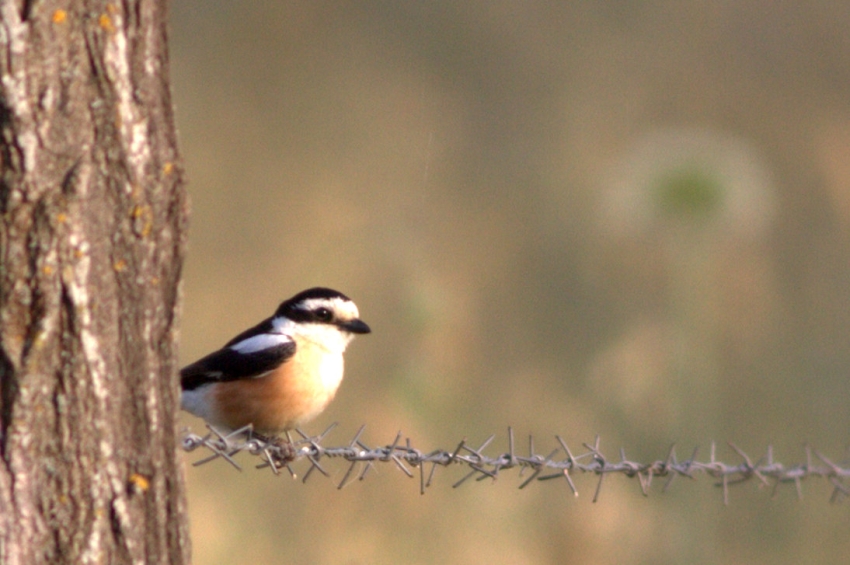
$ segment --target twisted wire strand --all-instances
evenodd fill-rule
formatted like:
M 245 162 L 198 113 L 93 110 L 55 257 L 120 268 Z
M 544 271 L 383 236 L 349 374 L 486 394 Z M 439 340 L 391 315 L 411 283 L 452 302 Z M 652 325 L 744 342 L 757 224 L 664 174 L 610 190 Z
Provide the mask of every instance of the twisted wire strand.
M 370 447 L 361 440 L 366 425 L 360 427 L 347 445 L 327 447 L 323 443 L 335 424 L 316 437 L 295 429 L 298 439 L 265 438 L 245 428 L 225 434 L 210 426 L 204 436 L 187 431 L 182 440 L 182 449 L 188 453 L 200 448 L 211 452 L 208 456 L 195 462 L 196 467 L 220 458 L 241 470 L 233 456 L 243 452 L 261 459 L 256 468 L 270 468 L 276 475 L 285 470 L 296 479 L 291 463 L 307 460 L 310 465 L 303 478 L 305 482 L 316 471 L 330 478 L 322 463 L 323 459 L 343 459 L 351 463 L 337 486 L 340 490 L 354 479 L 363 480 L 376 463 L 391 462 L 412 479 L 419 474 L 420 494 L 431 485 L 437 467 L 465 466 L 470 470 L 452 486 L 456 488 L 469 480 L 497 479 L 503 471 L 519 468 L 520 490 L 533 482 L 564 478 L 574 496 L 579 494 L 572 477 L 577 471 L 598 476 L 593 502 L 598 500 L 605 477 L 611 473 L 637 479 L 643 495 L 647 497 L 654 478 L 666 478 L 662 491 L 678 476 L 694 479 L 699 472 L 717 480 L 715 485 L 722 488 L 724 504 L 729 504 L 729 486 L 753 480 L 771 488 L 774 497 L 781 485 L 794 484 L 798 498 L 802 497 L 802 480 L 811 477 L 826 479 L 834 487 L 829 501 L 834 502 L 850 495 L 850 489 L 843 481 L 850 476 L 849 462 L 836 463 L 809 446 L 805 446 L 806 462 L 787 466 L 774 460 L 772 445 L 767 447 L 766 454 L 756 461 L 732 442 L 727 445 L 742 459 L 737 464 L 728 464 L 716 458 L 716 444 L 712 442 L 708 461 L 697 461 L 698 449 L 694 449 L 689 459 L 678 461 L 674 444 L 670 447 L 665 459 L 644 463 L 627 459 L 624 448 L 620 448 L 618 461 L 610 459 L 601 452 L 599 435 L 592 444 L 583 443 L 584 452 L 575 456 L 561 436 L 555 435 L 558 446 L 544 455 L 536 450 L 533 436 L 529 436 L 527 456 L 518 453 L 512 428 L 508 428 L 508 451 L 494 456 L 485 455 L 484 451 L 497 436 L 493 435 L 476 447 L 463 440 L 452 450 L 438 449 L 426 452 L 416 448 L 400 431 L 388 445 Z

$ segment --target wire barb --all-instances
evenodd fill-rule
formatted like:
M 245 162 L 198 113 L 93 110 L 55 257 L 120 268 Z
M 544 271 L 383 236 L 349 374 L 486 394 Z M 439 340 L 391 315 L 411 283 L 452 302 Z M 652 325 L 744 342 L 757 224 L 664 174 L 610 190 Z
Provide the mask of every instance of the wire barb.
M 291 465 L 305 460 L 310 465 L 303 477 L 304 483 L 315 470 L 327 477 L 332 476 L 321 464 L 323 459 L 342 458 L 350 464 L 336 487 L 341 490 L 355 478 L 362 481 L 377 462 L 393 462 L 407 477 L 414 478 L 418 467 L 420 493 L 424 494 L 432 484 L 437 468 L 463 464 L 469 471 L 451 486 L 456 489 L 473 477 L 478 481 L 497 478 L 503 471 L 518 468 L 521 481 L 518 488 L 523 489 L 534 481 L 545 481 L 563 476 L 574 496 L 579 496 L 573 477 L 577 472 L 598 476 L 593 501 L 598 501 L 606 474 L 621 474 L 628 478 L 637 478 L 643 495 L 648 497 L 654 477 L 667 478 L 661 492 L 666 491 L 675 477 L 680 475 L 693 479 L 700 473 L 711 476 L 722 490 L 724 504 L 729 504 L 729 487 L 755 479 L 761 485 L 771 487 L 771 496 L 776 496 L 781 485 L 793 483 L 798 497 L 802 498 L 802 480 L 811 477 L 825 478 L 832 487 L 830 501 L 836 502 L 850 496 L 850 487 L 844 481 L 850 477 L 848 462 L 836 462 L 809 446 L 805 446 L 805 463 L 787 466 L 775 460 L 772 446 L 768 446 L 765 456 L 755 461 L 743 450 L 731 442 L 726 445 L 742 460 L 737 464 L 728 464 L 716 459 L 716 443 L 711 442 L 709 460 L 704 462 L 697 461 L 697 447 L 689 459 L 679 462 L 676 456 L 675 445 L 671 445 L 665 459 L 647 463 L 628 460 L 624 448 L 619 449 L 619 461 L 612 461 L 601 451 L 599 435 L 592 444 L 583 443 L 586 453 L 575 456 L 561 436 L 555 435 L 558 446 L 545 456 L 536 451 L 534 437 L 530 435 L 528 457 L 516 454 L 513 427 L 507 430 L 508 452 L 492 457 L 483 453 L 496 437 L 492 435 L 476 448 L 469 446 L 465 438 L 451 451 L 441 449 L 425 452 L 413 447 L 412 440 L 399 431 L 390 443 L 382 447 L 369 447 L 362 439 L 366 425 L 360 427 L 351 440 L 341 447 L 325 447 L 324 442 L 335 426 L 335 422 L 317 436 L 310 436 L 299 429 L 294 430 L 299 438 L 268 438 L 254 433 L 250 427 L 225 433 L 210 426 L 203 436 L 186 431 L 181 442 L 182 449 L 189 453 L 201 448 L 211 453 L 192 464 L 198 466 L 221 458 L 241 472 L 241 467 L 233 458 L 240 453 L 258 457 L 261 462 L 256 468 L 269 468 L 278 476 L 284 468 L 296 479 Z M 430 463 L 430 469 L 426 472 L 425 465 Z M 363 469 L 355 474 L 358 465 Z

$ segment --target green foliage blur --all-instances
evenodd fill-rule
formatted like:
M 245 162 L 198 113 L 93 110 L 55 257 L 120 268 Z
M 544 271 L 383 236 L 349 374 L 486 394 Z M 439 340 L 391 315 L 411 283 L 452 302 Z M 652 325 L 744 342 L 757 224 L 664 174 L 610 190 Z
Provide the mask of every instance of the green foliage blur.
M 683 458 L 698 444 L 705 459 L 711 440 L 734 442 L 758 459 L 772 443 L 779 462 L 803 463 L 805 441 L 837 461 L 846 460 L 850 409 L 850 7 L 834 2 L 764 4 L 751 0 L 730 3 L 630 2 L 277 2 L 182 0 L 171 4 L 171 77 L 193 208 L 180 357 L 189 363 L 273 312 L 279 301 L 313 284 L 335 287 L 354 298 L 374 334 L 357 338 L 348 351 L 346 377 L 335 402 L 307 431 L 340 422 L 327 443 L 344 445 L 364 422 L 366 443 L 390 443 L 400 429 L 421 449 L 452 449 L 463 437 L 476 444 L 497 432 L 491 453 L 507 450 L 505 429 L 512 425 L 524 449 L 528 433 L 547 454 L 559 433 L 575 452 L 600 433 L 603 452 L 616 459 L 621 445 L 632 460 L 663 459 L 673 442 Z M 754 481 L 733 489 L 728 509 L 710 479 L 674 482 L 668 492 L 642 497 L 636 480 L 609 476 L 598 503 L 591 504 L 595 480 L 577 476 L 578 499 L 562 480 L 516 488 L 521 479 L 507 476 L 450 489 L 462 471 L 439 473 L 427 494 L 390 464 L 337 492 L 346 465 L 331 466 L 333 482 L 315 474 L 306 485 L 249 468 L 240 474 L 222 461 L 192 469 L 186 456 L 195 561 L 199 565 L 265 563 L 564 563 L 838 563 L 849 555 L 848 502 L 829 506 L 830 485 L 809 480 L 799 502 L 790 486 L 773 498 Z M 731 465 L 739 459 L 722 446 L 717 456 Z M 187 416 L 185 424 L 200 432 L 202 423 Z

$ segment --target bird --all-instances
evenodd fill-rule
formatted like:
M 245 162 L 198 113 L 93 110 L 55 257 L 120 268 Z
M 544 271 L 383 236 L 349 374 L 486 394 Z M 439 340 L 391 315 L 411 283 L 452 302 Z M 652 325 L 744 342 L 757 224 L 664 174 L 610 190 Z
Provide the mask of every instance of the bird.
M 355 335 L 371 333 L 370 327 L 360 319 L 358 308 L 350 298 L 338 291 L 321 286 L 305 290 L 282 302 L 272 316 L 234 337 L 221 348 L 184 367 L 180 372 L 182 408 L 199 417 L 218 430 L 232 432 L 243 430 L 268 437 L 276 437 L 309 421 L 322 412 L 334 397 L 343 377 L 344 368 L 343 353 Z

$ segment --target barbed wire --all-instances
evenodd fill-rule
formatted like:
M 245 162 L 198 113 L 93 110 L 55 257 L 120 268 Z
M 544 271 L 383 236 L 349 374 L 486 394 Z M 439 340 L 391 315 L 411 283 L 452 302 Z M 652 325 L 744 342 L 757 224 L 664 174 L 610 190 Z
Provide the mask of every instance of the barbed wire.
M 722 488 L 724 505 L 729 503 L 729 486 L 755 480 L 770 488 L 774 497 L 782 485 L 794 485 L 798 498 L 802 498 L 802 480 L 811 477 L 826 479 L 833 487 L 829 502 L 836 502 L 850 494 L 844 479 L 850 477 L 848 462 L 836 463 L 809 446 L 805 446 L 806 462 L 788 466 L 774 460 L 772 445 L 767 447 L 766 454 L 756 461 L 733 443 L 727 444 L 742 460 L 736 464 L 728 464 L 716 459 L 716 444 L 711 442 L 709 461 L 697 461 L 697 447 L 688 459 L 679 462 L 674 445 L 670 447 L 666 459 L 647 463 L 628 460 L 622 447 L 619 451 L 619 460 L 613 460 L 602 454 L 599 435 L 592 444 L 583 443 L 584 453 L 575 456 L 561 436 L 555 435 L 558 446 L 545 454 L 536 450 L 534 437 L 529 435 L 527 455 L 520 455 L 516 448 L 513 428 L 508 427 L 508 452 L 489 457 L 483 453 L 497 436 L 493 435 L 476 447 L 463 440 L 451 451 L 440 449 L 426 452 L 416 448 L 400 431 L 391 443 L 371 448 L 362 441 L 365 424 L 345 446 L 327 447 L 322 442 L 336 426 L 336 422 L 318 436 L 309 436 L 299 429 L 294 430 L 301 438 L 268 438 L 244 429 L 224 434 L 209 425 L 207 435 L 202 436 L 186 431 L 181 446 L 187 453 L 203 447 L 212 454 L 194 463 L 196 467 L 220 458 L 241 470 L 233 456 L 243 452 L 261 459 L 256 468 L 269 468 L 277 475 L 284 469 L 294 478 L 298 478 L 291 465 L 301 460 L 309 461 L 310 466 L 302 478 L 305 483 L 315 470 L 330 478 L 320 462 L 324 459 L 339 458 L 351 463 L 336 488 L 342 489 L 354 479 L 363 480 L 376 463 L 392 462 L 409 477 L 419 476 L 421 494 L 431 485 L 437 467 L 465 466 L 470 470 L 452 486 L 456 488 L 469 480 L 495 480 L 505 471 L 519 467 L 520 490 L 533 482 L 564 478 L 574 496 L 579 494 L 572 477 L 577 472 L 598 476 L 593 502 L 598 501 L 606 475 L 618 474 L 637 479 L 644 496 L 648 496 L 653 479 L 666 479 L 662 491 L 666 491 L 677 476 L 695 479 L 699 472 L 719 481 L 714 485 Z

